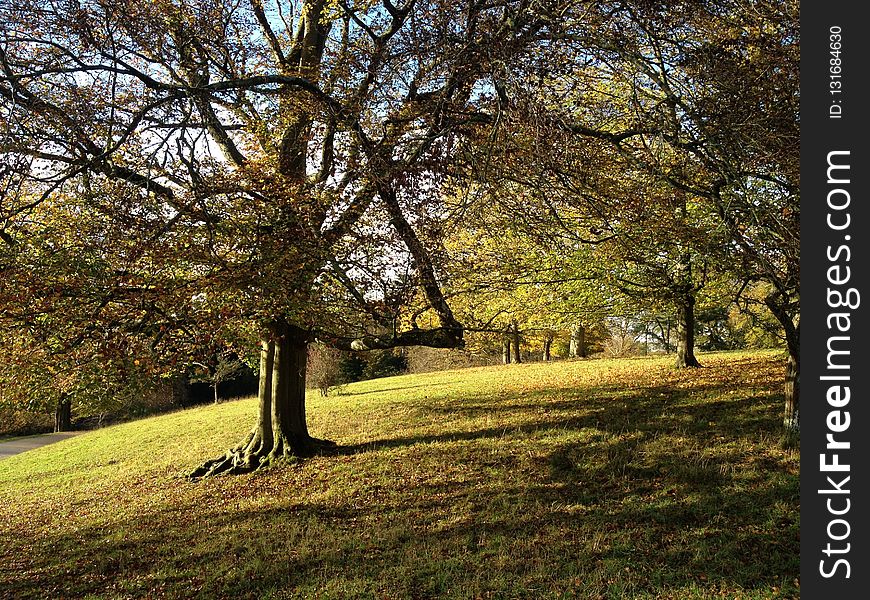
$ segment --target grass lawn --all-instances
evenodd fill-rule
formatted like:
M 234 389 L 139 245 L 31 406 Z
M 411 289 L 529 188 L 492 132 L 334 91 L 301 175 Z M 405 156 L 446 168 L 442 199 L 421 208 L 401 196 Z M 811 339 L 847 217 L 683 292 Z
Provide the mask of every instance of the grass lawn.
M 463 598 L 791 598 L 799 596 L 799 454 L 779 440 L 784 359 L 778 352 L 701 353 L 702 370 L 672 370 L 670 357 L 525 364 L 396 377 L 352 384 L 335 397 L 308 396 L 311 434 L 340 442 L 340 454 L 279 465 L 259 473 L 189 482 L 182 475 L 237 442 L 254 423 L 255 399 L 193 409 L 102 429 L 0 461 L 0 598 Z

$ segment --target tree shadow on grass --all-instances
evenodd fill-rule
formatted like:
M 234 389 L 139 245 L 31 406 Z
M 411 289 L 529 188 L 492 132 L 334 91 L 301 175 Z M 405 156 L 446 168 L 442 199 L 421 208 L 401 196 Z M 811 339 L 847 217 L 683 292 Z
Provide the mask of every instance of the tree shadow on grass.
M 358 391 L 350 391 L 346 389 L 342 390 L 336 395 L 340 397 L 364 396 L 366 395 L 383 394 L 391 392 L 403 391 L 421 388 L 426 388 L 435 389 L 442 386 L 435 384 L 437 385 L 425 384 L 419 384 L 417 385 L 403 385 L 392 387 L 385 385 L 372 390 Z
M 571 597 L 667 595 L 666 591 L 698 586 L 729 591 L 772 588 L 798 575 L 798 525 L 781 514 L 781 505 L 797 503 L 797 479 L 772 478 L 747 487 L 728 487 L 729 474 L 713 462 L 701 468 L 654 472 L 625 462 L 625 457 L 643 446 L 634 439 L 594 450 L 573 444 L 562 445 L 548 456 L 549 475 L 516 487 L 491 480 L 473 483 L 431 480 L 381 502 L 287 498 L 269 509 L 227 509 L 178 505 L 100 527 L 53 534 L 35 540 L 5 539 L 5 564 L 22 569 L 17 577 L 6 572 L 1 598 L 78 597 L 101 593 L 111 597 L 264 597 L 268 590 L 299 591 L 336 585 L 333 597 L 374 597 L 378 591 L 391 598 L 466 597 L 456 591 L 473 589 L 511 597 L 538 598 L 564 593 Z M 451 449 L 443 448 L 434 459 L 450 461 Z
M 699 405 L 684 403 L 693 393 L 664 387 L 650 389 L 642 395 L 629 396 L 613 394 L 611 389 L 599 388 L 593 397 L 581 391 L 568 398 L 557 401 L 548 400 L 546 393 L 528 395 L 522 405 L 514 404 L 506 408 L 500 404 L 473 403 L 449 408 L 417 402 L 416 406 L 422 413 L 456 415 L 470 417 L 496 414 L 503 424 L 479 429 L 378 439 L 356 444 L 340 445 L 329 452 L 338 455 L 350 455 L 367 452 L 442 442 L 455 442 L 545 432 L 549 430 L 579 430 L 591 428 L 615 434 L 632 430 L 655 433 L 679 431 L 688 435 L 706 434 L 736 437 L 767 435 L 774 436 L 778 434 L 778 419 L 770 406 L 771 398 L 778 407 L 781 395 L 755 395 L 724 400 L 708 401 Z M 511 420 L 512 415 L 522 415 L 522 419 Z
M 614 386 L 582 390 L 563 390 L 556 400 L 551 390 L 502 398 L 457 401 L 456 409 L 470 416 L 496 410 L 500 426 L 380 439 L 335 450 L 362 470 L 380 465 L 383 451 L 395 451 L 408 478 L 368 484 L 361 497 L 324 497 L 292 489 L 268 508 L 233 508 L 233 503 L 199 506 L 181 503 L 98 527 L 56 530 L 38 538 L 4 534 L 0 597 L 21 598 L 105 596 L 158 597 L 304 597 L 319 590 L 323 597 L 460 598 L 491 593 L 496 597 L 679 597 L 680 590 L 701 588 L 733 595 L 749 589 L 762 595 L 779 586 L 782 595 L 798 593 L 791 583 L 798 573 L 798 478 L 758 445 L 776 434 L 781 396 L 774 394 L 713 395 L 698 402 L 696 395 L 717 390 L 712 386 L 687 390 L 662 385 L 635 393 Z M 533 459 L 501 454 L 489 458 L 479 450 L 501 440 L 507 448 L 533 439 L 543 450 Z M 416 402 L 418 409 L 440 415 L 441 405 Z M 463 468 L 433 473 L 432 465 L 451 466 L 461 461 Z M 415 449 L 414 458 L 402 455 L 401 449 Z
M 581 397 L 537 403 L 534 394 L 528 395 L 526 407 L 548 416 L 513 426 L 507 417 L 505 426 L 380 440 L 340 449 L 350 454 L 441 442 L 461 442 L 557 431 L 592 429 L 601 435 L 560 445 L 548 455 L 549 483 L 513 491 L 521 504 L 583 507 L 566 515 L 555 510 L 539 523 L 507 522 L 477 526 L 475 535 L 533 534 L 544 524 L 571 533 L 581 520 L 583 531 L 602 532 L 604 550 L 596 549 L 587 555 L 596 564 L 579 569 L 584 574 L 601 568 L 623 574 L 628 590 L 655 595 L 663 589 L 697 586 L 713 589 L 780 589 L 785 596 L 799 593 L 794 583 L 799 574 L 798 479 L 776 456 L 753 450 L 754 446 L 777 445 L 781 394 L 761 392 L 693 403 L 701 385 L 687 391 L 663 386 L 632 396 L 610 394 L 621 390 L 599 388 L 591 398 L 583 391 L 583 414 L 576 413 Z M 520 408 L 477 402 L 457 407 L 468 416 L 493 409 L 508 414 Z M 448 411 L 437 404 L 422 410 Z M 716 390 L 712 384 L 703 391 Z

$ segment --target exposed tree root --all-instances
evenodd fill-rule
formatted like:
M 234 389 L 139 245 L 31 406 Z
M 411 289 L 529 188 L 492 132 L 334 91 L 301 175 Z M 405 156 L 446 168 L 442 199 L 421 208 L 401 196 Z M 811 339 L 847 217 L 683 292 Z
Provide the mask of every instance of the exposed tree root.
M 267 466 L 281 460 L 301 458 L 329 452 L 338 446 L 333 442 L 314 438 L 309 435 L 305 419 L 305 375 L 307 356 L 307 341 L 304 332 L 279 320 L 270 324 L 261 342 L 261 357 L 257 423 L 242 442 L 229 450 L 223 455 L 206 462 L 191 472 L 188 477 L 194 479 L 222 474 L 237 474 L 250 472 Z
M 698 360 L 693 356 L 684 361 L 678 360 L 675 365 L 676 369 L 695 368 L 702 368 L 702 366 Z
M 230 449 L 223 455 L 205 462 L 190 473 L 187 478 L 194 480 L 224 474 L 244 474 L 274 464 L 281 460 L 303 458 L 328 453 L 339 447 L 333 441 L 314 438 L 310 436 L 290 438 L 282 435 L 276 440 L 267 441 L 255 430 L 250 433 L 242 443 Z

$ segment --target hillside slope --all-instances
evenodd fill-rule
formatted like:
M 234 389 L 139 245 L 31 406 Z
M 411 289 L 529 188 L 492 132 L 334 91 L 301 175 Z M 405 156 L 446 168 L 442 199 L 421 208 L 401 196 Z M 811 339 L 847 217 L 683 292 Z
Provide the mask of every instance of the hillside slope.
M 188 410 L 95 431 L 0 462 L 0 597 L 188 598 L 765 598 L 798 596 L 799 513 L 798 452 L 779 443 L 783 357 L 775 352 L 701 354 L 702 370 L 674 371 L 668 358 L 523 364 L 396 377 L 349 385 L 340 396 L 309 396 L 309 427 L 313 435 L 338 441 L 341 452 L 250 474 L 189 483 L 182 474 L 238 441 L 253 423 L 255 399 Z

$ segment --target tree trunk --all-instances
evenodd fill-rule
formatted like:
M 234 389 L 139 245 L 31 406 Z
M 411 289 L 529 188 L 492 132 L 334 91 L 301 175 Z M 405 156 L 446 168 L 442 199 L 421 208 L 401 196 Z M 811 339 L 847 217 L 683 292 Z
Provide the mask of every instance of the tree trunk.
M 214 404 L 218 404 L 219 402 L 219 384 L 217 381 L 213 381 L 213 388 Z
M 798 432 L 800 428 L 799 399 L 800 399 L 799 388 L 800 366 L 799 358 L 798 354 L 790 351 L 788 358 L 786 370 L 784 394 L 785 396 L 783 425 L 788 432 Z
M 800 395 L 800 369 L 799 340 L 800 323 L 795 324 L 795 319 L 791 316 L 796 310 L 785 293 L 774 293 L 764 301 L 783 328 L 785 336 L 788 354 L 785 377 L 784 390 L 784 404 L 783 425 L 786 431 L 790 433 L 800 432 L 800 413 L 799 409 Z
M 666 327 L 660 324 L 659 323 L 659 328 L 661 333 L 664 349 L 667 355 L 674 351 L 673 345 L 671 343 L 672 323 L 670 317 L 666 321 Z
M 584 357 L 586 356 L 585 334 L 585 328 L 581 325 L 575 325 L 572 329 L 569 344 L 569 357 L 573 358 Z
M 695 297 L 690 291 L 684 293 L 677 301 L 677 354 L 675 366 L 678 368 L 693 368 L 701 366 L 694 354 L 695 321 L 694 314 Z
M 255 426 L 242 443 L 231 449 L 224 455 L 203 464 L 190 474 L 194 478 L 222 473 L 243 473 L 265 466 L 283 457 L 305 457 L 336 445 L 331 442 L 310 437 L 307 427 L 305 410 L 305 373 L 308 353 L 307 348 L 308 343 L 302 331 L 292 326 L 283 324 L 270 326 L 268 335 L 261 341 L 258 418 Z
M 512 324 L 511 331 L 512 329 L 511 341 L 513 349 L 514 361 L 518 364 L 522 362 L 520 346 L 520 336 L 518 326 L 515 320 Z
M 542 355 L 543 361 L 547 362 L 551 360 L 551 348 L 553 340 L 553 336 L 547 336 L 544 341 L 543 352 L 543 357 Z
M 65 432 L 71 430 L 71 402 L 66 394 L 62 394 L 56 406 L 54 432 Z
M 787 342 L 789 354 L 786 371 L 784 425 L 789 432 L 798 432 L 800 428 L 800 366 L 799 339 L 800 324 L 795 325 L 790 317 L 787 322 L 792 326 L 786 328 L 787 334 Z
M 502 353 L 503 364 L 511 364 L 511 344 L 510 339 L 506 338 L 503 342 Z

